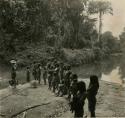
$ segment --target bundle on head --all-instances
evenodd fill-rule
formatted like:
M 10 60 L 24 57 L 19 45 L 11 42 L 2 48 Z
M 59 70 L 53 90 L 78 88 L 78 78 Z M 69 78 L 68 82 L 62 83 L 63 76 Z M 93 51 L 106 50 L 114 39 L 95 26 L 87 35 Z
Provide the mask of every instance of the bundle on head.
M 34 80 L 30 82 L 31 87 L 33 88 L 37 88 L 38 84 L 38 81 L 36 80 Z

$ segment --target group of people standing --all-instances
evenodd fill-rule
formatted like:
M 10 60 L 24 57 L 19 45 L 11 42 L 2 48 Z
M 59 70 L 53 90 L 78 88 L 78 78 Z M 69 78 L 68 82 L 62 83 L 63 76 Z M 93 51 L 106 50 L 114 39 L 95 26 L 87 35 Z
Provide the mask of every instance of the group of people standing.
M 72 72 L 71 70 L 71 66 L 69 65 L 67 65 L 62 62 L 60 62 L 56 60 L 48 60 L 48 61 L 42 68 L 41 64 L 35 63 L 33 64 L 32 73 L 34 80 L 37 80 L 40 85 L 41 83 L 41 78 L 43 78 L 44 85 L 48 85 L 48 89 L 52 91 L 56 96 L 60 96 L 61 97 L 65 95 L 67 95 L 67 97 L 69 101 L 71 110 L 74 114 L 74 117 L 83 117 L 84 113 L 84 106 L 85 100 L 87 97 L 88 101 L 88 107 L 91 114 L 91 117 L 95 117 L 96 96 L 96 95 L 98 91 L 99 87 L 98 77 L 95 75 L 90 76 L 90 83 L 88 89 L 86 89 L 86 85 L 84 81 L 78 81 L 78 75 Z M 30 80 L 31 67 L 27 67 L 26 76 L 27 74 L 27 82 L 30 82 L 31 78 Z M 14 72 L 16 72 L 12 70 L 12 74 Z M 11 79 L 15 80 L 15 76 L 14 79 L 13 78 Z M 40 72 L 43 70 L 43 73 Z

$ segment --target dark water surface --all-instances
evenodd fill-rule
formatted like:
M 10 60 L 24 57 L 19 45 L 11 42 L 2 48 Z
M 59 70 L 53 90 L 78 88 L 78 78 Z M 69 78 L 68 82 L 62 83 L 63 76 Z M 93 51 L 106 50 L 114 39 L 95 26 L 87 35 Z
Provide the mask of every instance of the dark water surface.
M 98 61 L 95 65 L 94 63 L 89 64 L 85 64 L 78 67 L 73 67 L 72 71 L 77 74 L 78 74 L 79 78 L 84 79 L 86 79 L 90 77 L 90 75 L 94 75 L 92 74 L 98 75 L 98 77 L 102 80 L 115 83 L 122 84 L 123 84 L 123 80 L 125 80 L 125 56 L 114 56 L 116 57 L 111 57 L 103 61 L 99 62 Z M 10 69 L 9 67 L 5 67 L 5 65 L 4 64 L 0 64 L 0 89 L 3 88 L 7 87 L 8 85 L 8 81 L 10 78 Z M 20 84 L 22 84 L 26 82 L 26 72 L 24 69 L 20 71 L 17 71 L 17 78 Z M 33 79 L 32 77 L 31 79 Z

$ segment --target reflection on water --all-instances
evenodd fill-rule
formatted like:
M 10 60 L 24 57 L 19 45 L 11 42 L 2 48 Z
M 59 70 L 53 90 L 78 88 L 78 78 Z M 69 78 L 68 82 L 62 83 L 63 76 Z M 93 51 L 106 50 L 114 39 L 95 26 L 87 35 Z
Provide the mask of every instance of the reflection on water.
M 116 69 L 114 69 L 110 72 L 112 73 L 106 74 L 102 73 L 101 81 L 102 80 L 109 82 L 116 83 L 117 83 L 121 85 L 123 84 L 123 80 L 120 78 L 122 77 L 120 73 L 119 74 L 120 70 L 120 67 L 116 67 Z
M 97 64 L 89 64 L 74 68 L 73 70 L 76 74 L 77 73 L 80 78 L 84 78 L 85 79 L 90 77 L 90 75 L 94 74 L 98 76 L 101 80 L 109 82 L 116 83 L 122 85 L 124 85 L 125 87 L 125 57 L 115 57 L 108 59 L 104 61 L 96 63 Z

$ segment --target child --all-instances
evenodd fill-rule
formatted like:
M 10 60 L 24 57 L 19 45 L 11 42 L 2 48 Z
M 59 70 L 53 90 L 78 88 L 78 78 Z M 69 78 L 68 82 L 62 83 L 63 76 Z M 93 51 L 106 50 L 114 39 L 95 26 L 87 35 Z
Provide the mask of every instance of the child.
M 90 83 L 87 91 L 88 97 L 87 95 L 88 101 L 88 107 L 91 114 L 91 117 L 95 117 L 95 113 L 96 101 L 96 97 L 99 87 L 98 77 L 96 75 L 92 75 L 91 77 L 90 75 Z
M 74 117 L 76 118 L 81 117 L 79 118 L 83 117 L 84 113 L 84 108 L 83 108 L 84 106 L 84 102 L 86 98 L 86 87 L 85 83 L 81 81 L 82 82 L 78 82 L 78 91 L 76 95 L 72 97 L 74 98 L 73 99 L 71 103 L 71 111 L 74 112 Z

